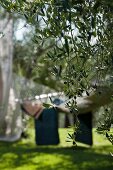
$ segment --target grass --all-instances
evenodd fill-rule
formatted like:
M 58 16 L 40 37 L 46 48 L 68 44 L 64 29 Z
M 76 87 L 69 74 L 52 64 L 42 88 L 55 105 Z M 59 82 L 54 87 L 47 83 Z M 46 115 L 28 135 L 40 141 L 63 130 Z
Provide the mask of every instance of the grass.
M 56 146 L 36 146 L 34 139 L 34 131 L 33 128 L 30 132 L 30 135 L 28 139 L 23 139 L 19 141 L 14 143 L 10 143 L 0 142 L 0 170 L 53 170 L 73 170 L 71 169 L 78 170 L 108 170 L 113 169 L 113 158 L 109 152 L 113 152 L 113 146 L 105 139 L 101 136 L 96 133 L 94 129 L 93 132 L 93 138 L 94 144 L 92 147 L 78 143 L 77 147 L 72 146 L 72 143 L 66 143 L 65 141 L 67 133 L 67 129 L 59 129 L 60 139 L 60 144 Z

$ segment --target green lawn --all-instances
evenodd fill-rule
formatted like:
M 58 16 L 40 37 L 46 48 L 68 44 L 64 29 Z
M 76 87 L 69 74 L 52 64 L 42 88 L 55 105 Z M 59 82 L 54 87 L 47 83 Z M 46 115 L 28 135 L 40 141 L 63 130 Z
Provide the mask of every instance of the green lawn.
M 0 170 L 53 170 L 73 170 L 71 169 L 78 170 L 108 170 L 113 169 L 113 158 L 109 152 L 113 152 L 113 146 L 101 136 L 96 133 L 94 129 L 93 134 L 93 139 L 94 143 L 93 147 L 85 146 L 87 145 L 81 145 L 79 142 L 77 147 L 73 147 L 71 143 L 66 143 L 65 141 L 67 133 L 67 129 L 59 129 L 60 138 L 61 142 L 58 146 L 36 146 L 34 139 L 34 132 L 35 131 L 31 130 L 29 139 L 23 139 L 20 141 L 13 143 L 8 143 L 0 142 Z

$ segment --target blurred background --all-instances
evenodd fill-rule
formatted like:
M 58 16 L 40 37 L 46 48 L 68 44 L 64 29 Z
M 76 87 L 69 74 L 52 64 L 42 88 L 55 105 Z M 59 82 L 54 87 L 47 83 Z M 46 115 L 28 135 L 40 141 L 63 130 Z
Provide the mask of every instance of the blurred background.
M 50 170 L 54 169 L 55 170 L 59 169 L 64 170 L 71 169 L 82 170 L 99 170 L 103 169 L 107 170 L 113 168 L 112 154 L 113 150 L 112 145 L 103 135 L 97 133 L 96 129 L 100 116 L 104 112 L 104 108 L 102 106 L 99 110 L 95 110 L 94 113 L 88 123 L 88 132 L 78 139 L 78 141 L 73 144 L 72 135 L 73 134 L 74 118 L 72 114 L 58 113 L 58 125 L 55 127 L 58 132 L 59 141 L 57 145 L 38 145 L 36 139 L 37 133 L 36 129 L 37 125 L 34 119 L 28 116 L 22 111 L 20 103 L 24 100 L 35 100 L 37 99 L 44 103 L 53 104 L 52 102 L 56 99 L 60 99 L 61 103 L 65 103 L 67 99 L 61 92 L 63 91 L 63 81 L 54 75 L 55 67 L 53 68 L 55 62 L 44 57 L 45 52 L 49 49 L 53 50 L 52 44 L 53 40 L 49 38 L 42 46 L 42 41 L 33 38 L 36 31 L 34 26 L 27 24 L 25 18 L 20 15 L 13 15 L 8 13 L 1 8 L 0 18 L 0 169 L 7 170 L 36 170 L 41 169 Z M 87 122 L 83 121 L 83 128 L 86 127 Z M 110 105 L 108 109 L 112 110 L 112 105 Z M 49 125 L 45 125 L 45 129 L 47 129 Z

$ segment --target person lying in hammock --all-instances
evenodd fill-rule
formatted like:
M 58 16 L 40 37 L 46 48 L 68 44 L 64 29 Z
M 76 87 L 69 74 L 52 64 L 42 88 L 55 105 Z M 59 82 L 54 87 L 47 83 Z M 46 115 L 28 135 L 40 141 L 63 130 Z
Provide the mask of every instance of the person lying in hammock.
M 90 112 L 91 112 L 96 109 L 97 109 L 102 106 L 106 105 L 112 102 L 113 102 L 112 98 L 113 94 L 113 89 L 111 88 L 102 87 L 98 87 L 98 89 L 94 92 L 92 93 L 88 96 L 81 97 L 77 97 L 77 107 L 78 111 L 80 114 L 84 114 Z M 32 101 L 27 100 L 23 101 L 21 105 L 21 109 L 27 114 L 30 116 L 35 117 L 33 118 L 38 119 L 41 114 L 45 108 L 42 102 L 40 101 L 36 101 L 38 100 Z M 64 102 L 63 104 L 59 105 L 52 106 L 59 112 L 68 113 L 70 113 L 70 110 L 66 107 L 65 106 Z

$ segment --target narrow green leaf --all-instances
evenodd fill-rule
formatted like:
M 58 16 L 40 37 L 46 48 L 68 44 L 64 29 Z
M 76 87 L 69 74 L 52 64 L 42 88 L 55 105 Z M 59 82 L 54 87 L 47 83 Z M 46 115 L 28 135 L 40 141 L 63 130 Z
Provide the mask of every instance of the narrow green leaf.
M 50 108 L 52 105 L 51 104 L 43 103 L 43 106 L 47 108 Z
M 65 48 L 68 55 L 69 55 L 69 47 L 68 40 L 65 36 Z

